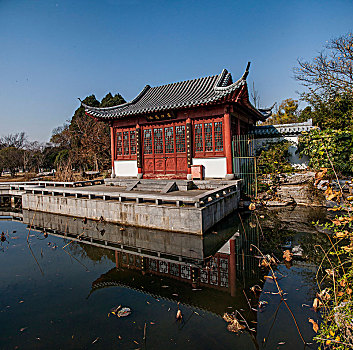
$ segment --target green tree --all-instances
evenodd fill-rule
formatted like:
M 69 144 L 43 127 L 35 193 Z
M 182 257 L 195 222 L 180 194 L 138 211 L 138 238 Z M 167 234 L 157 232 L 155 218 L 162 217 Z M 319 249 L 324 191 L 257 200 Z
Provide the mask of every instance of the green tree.
M 12 178 L 16 173 L 18 169 L 23 167 L 23 153 L 24 151 L 18 148 L 14 147 L 5 147 L 0 150 L 0 169 L 2 169 L 2 171 L 6 170 L 10 171 Z
M 309 118 L 313 118 L 313 124 L 320 127 L 323 130 L 329 129 L 346 130 L 353 130 L 353 96 L 346 94 L 328 96 L 326 99 L 322 96 L 310 99 L 310 105 L 300 112 L 300 120 L 306 120 Z
M 111 107 L 116 106 L 122 104 L 126 102 L 123 97 L 119 94 L 115 94 L 114 96 L 109 92 L 102 100 L 100 104 L 100 107 Z
M 261 125 L 272 125 L 281 124 L 294 123 L 299 121 L 298 101 L 291 98 L 290 98 L 283 100 L 276 110 L 268 120 L 264 123 Z

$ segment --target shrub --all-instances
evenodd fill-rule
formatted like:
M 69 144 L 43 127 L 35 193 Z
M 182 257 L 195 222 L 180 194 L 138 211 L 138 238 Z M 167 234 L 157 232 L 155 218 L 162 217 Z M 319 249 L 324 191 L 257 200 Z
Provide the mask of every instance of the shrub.
M 318 129 L 315 129 L 310 132 L 302 135 L 299 140 L 299 146 L 298 148 L 301 156 L 306 155 L 309 157 L 309 166 L 314 170 L 318 170 L 321 168 L 332 168 L 327 154 L 328 153 L 336 171 L 337 172 L 343 175 L 353 175 L 353 131 L 329 130 L 322 131 Z
M 257 155 L 257 162 L 259 174 L 287 173 L 293 171 L 293 168 L 289 162 L 289 155 L 290 157 L 289 148 L 292 144 L 288 141 L 283 140 L 279 142 L 267 144 L 264 148 L 259 151 Z

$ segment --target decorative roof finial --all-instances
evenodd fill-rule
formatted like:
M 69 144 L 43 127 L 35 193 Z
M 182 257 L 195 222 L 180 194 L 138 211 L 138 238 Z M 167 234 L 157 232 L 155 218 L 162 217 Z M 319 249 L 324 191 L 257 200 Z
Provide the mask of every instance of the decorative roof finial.
M 242 80 L 246 80 L 247 77 L 249 73 L 249 70 L 251 62 L 248 62 L 247 65 L 246 69 L 241 79 Z

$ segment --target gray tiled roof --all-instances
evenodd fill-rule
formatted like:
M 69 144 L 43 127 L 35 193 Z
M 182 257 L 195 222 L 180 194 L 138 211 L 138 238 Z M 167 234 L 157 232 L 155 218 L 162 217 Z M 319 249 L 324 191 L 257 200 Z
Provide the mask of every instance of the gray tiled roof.
M 310 119 L 305 122 L 299 123 L 284 124 L 260 126 L 256 126 L 249 132 L 258 137 L 271 137 L 284 136 L 299 135 L 304 132 L 308 132 L 312 129 L 317 127 L 312 125 L 312 119 Z
M 86 113 L 99 119 L 113 119 L 126 117 L 132 115 L 145 114 L 170 110 L 186 107 L 193 107 L 218 102 L 231 95 L 245 85 L 250 63 L 249 62 L 247 68 L 242 78 L 232 84 L 232 75 L 225 69 L 218 75 L 211 76 L 154 87 L 147 85 L 136 98 L 129 102 L 114 107 L 100 108 L 88 106 L 81 102 L 85 109 Z M 255 108 L 250 105 L 257 113 L 259 113 Z

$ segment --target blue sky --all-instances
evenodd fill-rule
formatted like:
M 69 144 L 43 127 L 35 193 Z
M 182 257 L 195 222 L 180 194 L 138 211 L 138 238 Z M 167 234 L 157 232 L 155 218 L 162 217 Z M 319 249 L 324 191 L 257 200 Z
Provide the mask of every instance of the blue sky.
M 108 92 L 119 93 L 127 100 L 134 98 L 147 83 L 152 86 L 221 73 L 222 68 L 228 68 L 235 80 L 242 75 L 248 61 L 252 62 L 248 83 L 251 88 L 253 80 L 260 95 L 260 104 L 264 107 L 291 97 L 297 99 L 301 87 L 293 78 L 292 68 L 296 65 L 297 58 L 312 58 L 321 50 L 326 41 L 353 30 L 353 1 L 279 1 L 220 1 L 99 0 L 84 0 L 53 1 L 49 0 L 0 0 L 0 135 L 25 131 L 32 140 L 48 141 L 52 130 L 70 118 L 79 105 L 77 97 L 83 98 L 93 93 L 99 100 Z

